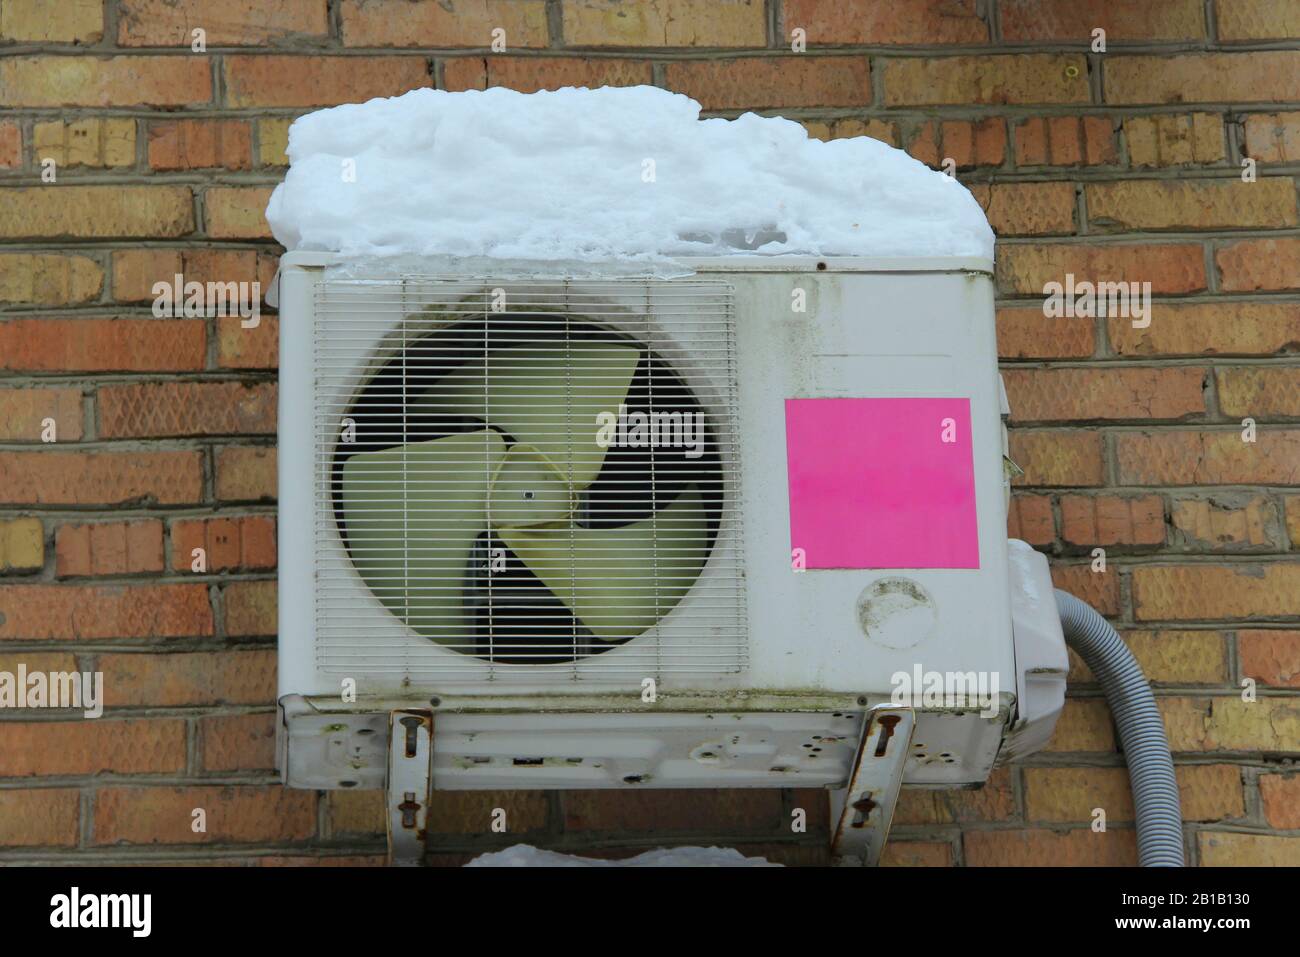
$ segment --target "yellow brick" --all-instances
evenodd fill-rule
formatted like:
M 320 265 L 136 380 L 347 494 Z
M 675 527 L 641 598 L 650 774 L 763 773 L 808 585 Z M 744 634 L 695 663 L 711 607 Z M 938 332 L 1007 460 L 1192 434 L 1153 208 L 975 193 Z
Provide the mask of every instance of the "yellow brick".
M 1202 832 L 1198 836 L 1200 863 L 1204 866 L 1218 867 L 1239 866 L 1272 866 L 1293 867 L 1300 866 L 1300 837 L 1294 837 L 1265 834 Z
M 1226 642 L 1223 634 L 1216 631 L 1163 631 L 1124 631 L 1123 637 L 1149 681 L 1173 684 L 1220 684 L 1229 677 L 1226 656 Z M 1083 661 L 1071 649 L 1069 682 L 1094 683 L 1096 679 Z
M 1141 180 L 1087 184 L 1085 194 L 1089 223 L 1108 228 L 1137 229 L 1196 229 L 1216 227 L 1283 227 L 1297 224 L 1295 184 L 1290 178 L 1264 178 L 1252 183 L 1224 179 L 1191 181 Z
M 946 843 L 891 840 L 885 846 L 879 864 L 883 867 L 947 867 L 952 865 L 952 846 Z
M 1053 752 L 1110 752 L 1116 749 L 1111 715 L 1105 701 L 1100 698 L 1069 698 L 1066 702 L 1047 750 Z
M 1244 701 L 1237 694 L 1231 696 L 1158 698 L 1172 750 L 1177 752 L 1226 751 L 1300 753 L 1300 698 L 1259 697 L 1253 702 Z
M 386 829 L 386 809 L 385 796 L 383 790 L 334 790 L 327 793 L 328 817 L 331 834 L 337 836 L 344 834 L 384 834 Z
M 1229 42 L 1300 38 L 1300 5 L 1293 0 L 1215 0 L 1215 7 L 1219 39 Z
M 44 533 L 41 521 L 36 518 L 19 518 L 0 522 L 0 572 L 40 570 L 44 562 Z
M 191 232 L 194 227 L 191 191 L 185 186 L 60 186 L 0 189 L 0 238 L 49 237 L 69 236 L 78 238 L 175 237 Z
M 1223 120 L 1218 114 L 1196 113 L 1187 115 L 1167 114 L 1126 118 L 1122 123 L 1131 161 L 1135 166 L 1164 166 L 1195 163 L 1202 164 L 1217 162 L 1224 157 Z
M 1084 103 L 1088 101 L 1088 71 L 1085 59 L 1081 54 L 1051 54 L 954 56 L 935 58 L 910 57 L 887 60 L 884 67 L 885 106 L 960 104 L 1009 104 Z
M 1108 824 L 1133 822 L 1134 812 L 1129 774 L 1127 768 L 1025 768 L 1024 773 L 1027 821 L 1036 822 L 1078 822 L 1091 820 L 1094 807 L 1105 810 Z M 1240 769 L 1233 765 L 1189 765 L 1176 768 L 1183 821 L 1217 821 L 1239 818 L 1245 815 L 1244 794 Z
M 1293 549 L 1300 548 L 1300 495 L 1289 495 L 1284 499 L 1287 530 Z
M 891 145 L 897 145 L 897 132 L 893 123 L 876 119 L 864 120 L 848 118 L 825 121 L 802 121 L 811 137 L 826 141 L 843 138 L 865 136 L 885 142 Z
M 93 43 L 102 38 L 104 0 L 7 0 L 0 4 L 0 39 L 39 43 L 48 42 L 68 42 Z
M 268 166 L 286 166 L 289 162 L 286 153 L 288 141 L 288 130 L 293 121 L 293 118 L 262 118 L 258 124 L 258 157 L 259 165 Z
M 51 158 L 60 166 L 116 167 L 133 165 L 135 161 L 135 120 L 119 118 L 86 118 L 66 123 L 61 121 L 37 122 L 34 128 L 34 153 L 38 162 Z
M 68 255 L 13 253 L 0 255 L 0 302 L 46 305 L 65 305 L 85 302 L 97 298 L 103 285 L 104 274 L 98 263 L 84 256 Z
M 205 197 L 205 218 L 208 235 L 215 238 L 271 238 L 270 230 L 265 218 L 265 210 L 272 191 L 272 187 L 215 187 L 207 190 Z
M 566 45 L 584 47 L 763 47 L 766 41 L 766 14 L 762 0 L 643 0 L 634 4 L 617 0 L 567 0 L 563 5 L 563 30 Z
M 1280 537 L 1277 533 L 1277 509 L 1273 502 L 1265 496 L 1241 497 L 1230 493 L 1203 498 L 1198 497 L 1177 500 L 1172 503 L 1170 511 L 1172 523 L 1177 531 L 1176 541 L 1199 549 L 1240 550 L 1280 545 Z
M 1133 569 L 1132 588 L 1134 615 L 1139 620 L 1183 620 L 1200 619 L 1223 620 L 1247 617 L 1289 617 L 1300 613 L 1300 563 L 1276 564 L 1191 565 L 1175 566 L 1145 566 Z

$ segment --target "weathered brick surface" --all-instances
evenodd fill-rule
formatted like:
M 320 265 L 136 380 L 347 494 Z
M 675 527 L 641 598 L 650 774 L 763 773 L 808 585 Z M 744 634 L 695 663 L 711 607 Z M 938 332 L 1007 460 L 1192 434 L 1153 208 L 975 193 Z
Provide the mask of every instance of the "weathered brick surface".
M 127 844 L 145 845 L 182 844 L 268 843 L 304 841 L 315 833 L 316 793 L 275 787 L 206 787 L 111 787 L 98 789 L 95 799 L 95 843 L 100 845 Z M 196 831 L 192 826 L 195 810 L 203 810 L 206 830 Z
M 0 664 L 105 670 L 112 712 L 98 721 L 18 717 L 0 738 L 0 849 L 43 859 L 88 840 L 100 856 L 161 844 L 168 860 L 266 866 L 381 864 L 385 814 L 377 791 L 291 792 L 275 787 L 277 315 L 265 303 L 280 252 L 263 218 L 271 188 L 284 175 L 290 123 L 312 109 L 434 86 L 450 90 L 653 84 L 694 95 L 710 114 L 758 110 L 789 116 L 819 140 L 874 136 L 936 169 L 952 165 L 996 229 L 997 344 L 1012 408 L 1009 454 L 1027 473 L 1016 482 L 1006 530 L 1050 555 L 1056 584 L 1091 601 L 1113 620 L 1154 686 L 1175 750 L 1193 864 L 1300 864 L 1296 761 L 1300 728 L 1300 216 L 1294 171 L 1300 160 L 1300 24 L 1289 0 L 914 0 L 443 0 L 67 0 L 0 0 L 0 283 L 0 463 Z M 1072 654 L 1068 702 L 1051 745 L 1028 765 L 999 770 L 980 791 L 906 791 L 884 865 L 1134 864 L 1131 800 L 1110 714 L 1092 673 Z M 725 842 L 794 866 L 828 863 L 825 792 L 517 792 L 450 793 L 434 807 L 430 863 L 453 864 L 520 838 L 617 858 L 665 843 Z M 261 321 L 247 329 L 239 316 L 151 317 L 156 282 L 261 283 Z M 1151 284 L 1149 325 L 1128 316 L 1062 318 L 1042 314 L 1046 285 L 1076 282 Z M 791 808 L 809 810 L 809 834 L 789 834 Z M 1107 808 L 1108 833 L 1089 830 L 1094 806 Z M 495 807 L 507 811 L 508 834 L 486 827 Z M 210 813 L 206 834 L 189 827 L 197 806 Z M 1106 30 L 1107 52 L 1091 51 L 1093 29 Z M 1256 682 L 1258 700 L 1241 701 L 1243 678 Z M 52 418 L 58 443 L 41 442 Z
M 163 571 L 163 523 L 155 518 L 120 522 L 68 523 L 60 525 L 56 534 L 56 572 L 59 577 L 151 573 Z
M 344 0 L 341 6 L 342 39 L 346 47 L 489 47 L 494 41 L 494 30 L 504 31 L 502 37 L 508 48 L 541 48 L 547 45 L 548 35 L 545 0 L 472 0 L 454 5 L 437 3 L 411 3 L 406 0 Z M 612 14 L 603 19 L 614 20 L 616 15 Z M 623 15 L 620 20 L 633 19 Z

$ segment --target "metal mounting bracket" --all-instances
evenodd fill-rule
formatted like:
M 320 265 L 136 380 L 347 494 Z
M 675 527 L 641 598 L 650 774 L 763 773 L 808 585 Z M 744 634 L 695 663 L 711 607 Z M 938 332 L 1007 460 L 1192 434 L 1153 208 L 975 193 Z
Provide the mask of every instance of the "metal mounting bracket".
M 831 854 L 842 863 L 876 866 L 887 839 L 902 782 L 915 722 L 913 709 L 892 705 L 879 705 L 868 710 L 864 716 L 862 734 L 832 838 Z
M 396 710 L 389 713 L 389 745 L 386 784 L 388 815 L 388 864 L 398 866 L 417 866 L 422 862 L 425 846 L 427 811 L 432 789 L 432 763 L 433 713 L 426 710 Z

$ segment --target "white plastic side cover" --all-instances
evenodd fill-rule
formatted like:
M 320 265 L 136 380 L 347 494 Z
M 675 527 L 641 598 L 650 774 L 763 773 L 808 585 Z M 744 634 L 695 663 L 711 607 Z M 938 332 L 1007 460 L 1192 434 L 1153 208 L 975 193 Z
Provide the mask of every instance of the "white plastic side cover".
M 1016 716 L 1006 737 L 998 760 L 999 764 L 1035 753 L 1049 742 L 1063 706 L 1069 662 L 1047 560 L 1023 541 L 1009 540 L 1009 552 L 1011 600 L 1017 691 Z

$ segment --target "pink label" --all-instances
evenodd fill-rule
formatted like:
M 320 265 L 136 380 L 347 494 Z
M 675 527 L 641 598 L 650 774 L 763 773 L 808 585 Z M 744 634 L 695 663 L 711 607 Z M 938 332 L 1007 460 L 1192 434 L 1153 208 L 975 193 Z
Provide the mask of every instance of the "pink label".
M 802 559 L 806 568 L 979 568 L 979 557 L 969 398 L 828 398 L 785 400 L 791 543 L 795 563 Z

